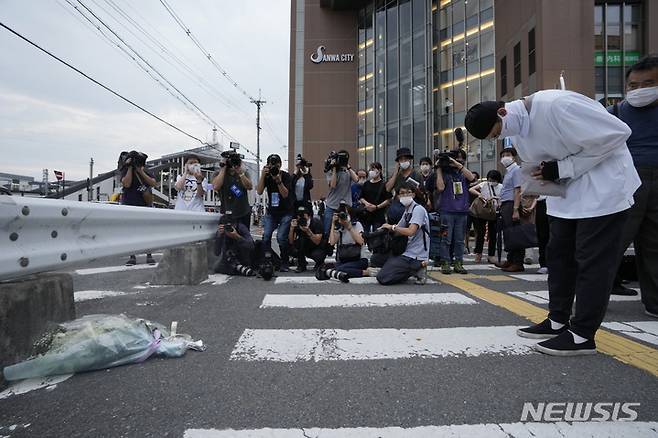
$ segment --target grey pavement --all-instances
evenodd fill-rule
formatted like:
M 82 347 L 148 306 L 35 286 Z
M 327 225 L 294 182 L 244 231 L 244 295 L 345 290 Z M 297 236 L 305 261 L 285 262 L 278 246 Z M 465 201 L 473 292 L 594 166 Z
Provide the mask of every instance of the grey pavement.
M 191 429 L 237 430 L 270 428 L 293 429 L 310 428 L 411 427 L 519 422 L 524 402 L 638 402 L 638 422 L 658 422 L 658 380 L 650 373 L 602 354 L 572 358 L 556 358 L 537 354 L 484 354 L 477 356 L 453 355 L 433 358 L 277 362 L 234 360 L 230 357 L 245 329 L 422 329 L 527 325 L 528 320 L 473 297 L 477 305 L 460 304 L 311 309 L 259 308 L 266 294 L 381 294 L 466 292 L 445 284 L 382 286 L 371 284 L 277 284 L 253 278 L 231 277 L 226 284 L 148 288 L 154 269 L 143 269 L 74 276 L 75 291 L 112 291 L 126 294 L 76 302 L 78 316 L 99 313 L 113 314 L 122 313 L 168 324 L 178 320 L 178 331 L 204 341 L 208 348 L 205 352 L 190 351 L 181 359 L 152 358 L 143 363 L 79 374 L 48 389 L 40 389 L 0 399 L 0 437 L 181 437 Z M 496 270 L 476 271 L 482 278 L 469 280 L 499 292 L 547 290 L 546 283 L 518 280 L 490 281 L 485 276 L 500 275 Z M 639 301 L 611 302 L 606 321 L 655 321 L 643 314 Z M 114 257 L 83 265 L 79 269 L 121 265 L 126 259 Z M 658 347 L 645 341 L 644 346 Z

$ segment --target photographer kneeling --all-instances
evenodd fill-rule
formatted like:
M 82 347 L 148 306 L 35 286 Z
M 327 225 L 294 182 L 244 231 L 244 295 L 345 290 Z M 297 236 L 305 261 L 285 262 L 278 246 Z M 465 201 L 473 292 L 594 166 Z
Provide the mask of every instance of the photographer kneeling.
M 413 276 L 416 276 L 416 284 L 425 284 L 427 279 L 427 262 L 429 258 L 429 237 L 425 234 L 429 234 L 429 219 L 428 214 L 424 207 L 414 201 L 416 195 L 415 186 L 407 181 L 401 185 L 398 192 L 400 201 L 405 208 L 403 215 L 397 225 L 384 224 L 381 228 L 390 230 L 394 235 L 393 240 L 396 247 L 405 241 L 404 251 L 400 254 L 389 258 L 381 269 L 377 276 L 377 281 L 383 285 L 389 285 L 403 283 Z M 400 253 L 393 249 L 393 254 Z
M 311 213 L 303 204 L 296 209 L 296 216 L 292 220 L 288 237 L 288 241 L 293 253 L 297 258 L 297 267 L 295 272 L 300 273 L 305 272 L 307 268 L 306 257 L 311 258 L 315 263 L 316 267 L 322 265 L 326 256 L 326 249 L 322 243 L 323 231 L 322 223 L 319 218 L 313 217 Z
M 255 273 L 250 266 L 254 257 L 254 242 L 249 230 L 244 224 L 232 218 L 231 212 L 228 212 L 221 216 L 215 243 L 215 254 L 219 257 L 213 268 L 214 272 L 229 275 L 235 275 L 254 276 Z

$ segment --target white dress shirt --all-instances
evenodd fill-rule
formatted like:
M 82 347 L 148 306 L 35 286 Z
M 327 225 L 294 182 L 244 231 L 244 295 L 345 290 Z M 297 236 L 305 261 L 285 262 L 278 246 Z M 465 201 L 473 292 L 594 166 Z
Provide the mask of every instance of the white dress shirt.
M 555 90 L 545 90 L 533 94 L 531 98 L 530 127 L 527 135 L 511 137 L 521 159 L 525 162 L 558 161 L 559 178 L 567 183 L 566 197 L 547 197 L 547 213 L 551 216 L 568 219 L 578 219 L 604 216 L 628 209 L 634 204 L 633 193 L 642 185 L 625 142 L 631 134 L 630 128 L 623 122 L 611 114 L 599 103 L 583 95 L 571 91 Z

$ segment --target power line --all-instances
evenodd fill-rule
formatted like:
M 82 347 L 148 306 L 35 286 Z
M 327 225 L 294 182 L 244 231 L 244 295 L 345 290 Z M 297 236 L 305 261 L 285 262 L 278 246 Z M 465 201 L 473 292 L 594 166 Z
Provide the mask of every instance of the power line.
M 0 26 L 1 26 L 21 39 L 73 70 L 87 79 L 128 103 L 168 126 L 185 135 L 203 144 L 206 144 L 202 140 L 186 132 L 174 125 L 168 122 L 149 111 L 127 98 L 116 92 L 107 86 L 96 80 L 72 65 L 40 46 L 3 23 L 0 21 Z
M 203 46 L 199 40 L 195 36 L 169 4 L 168 4 L 166 0 L 160 0 L 161 3 L 179 26 L 193 42 L 202 52 L 209 61 L 222 75 L 226 79 L 240 92 L 251 101 L 255 100 L 255 98 L 248 94 L 228 73 L 212 56 Z

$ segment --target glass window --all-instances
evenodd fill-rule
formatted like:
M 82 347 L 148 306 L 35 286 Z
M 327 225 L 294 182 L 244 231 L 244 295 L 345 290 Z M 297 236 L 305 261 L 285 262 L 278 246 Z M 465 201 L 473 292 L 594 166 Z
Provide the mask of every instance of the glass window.
M 412 59 L 414 68 L 419 67 L 423 67 L 426 65 L 425 60 L 425 41 L 423 35 L 419 35 L 414 37 L 413 42 L 413 55 Z
M 472 61 L 471 61 L 466 64 L 467 69 L 466 72 L 466 76 L 471 76 L 480 72 L 480 64 L 478 60 L 477 59 Z
M 514 71 L 514 86 L 520 85 L 521 81 L 521 47 L 519 41 L 514 47 L 513 51 Z
M 531 75 L 536 71 L 535 47 L 535 30 L 534 28 L 529 31 L 528 36 L 528 47 L 529 55 L 528 74 Z
M 607 40 L 608 50 L 621 50 L 620 20 L 620 5 L 606 4 L 606 22 Z
M 507 66 L 506 57 L 503 57 L 500 61 L 500 67 L 499 72 L 501 81 L 501 96 L 505 96 L 507 93 Z
M 480 0 L 480 10 L 484 11 L 493 7 L 494 0 Z
M 466 20 L 466 29 L 469 30 L 473 29 L 477 29 L 479 20 L 479 18 L 477 14 L 470 17 Z
M 458 111 L 460 112 L 455 112 L 454 117 L 454 126 L 464 126 L 465 114 L 467 113 L 464 111 Z
M 385 26 L 386 16 L 386 11 L 381 11 L 376 13 L 376 28 L 377 42 L 376 40 L 377 47 L 384 47 Z
M 452 70 L 445 70 L 440 73 L 439 82 L 441 84 L 443 84 L 451 80 L 452 74 L 451 76 Z
M 471 62 L 477 60 L 479 57 L 479 40 L 477 36 L 469 39 L 466 43 L 466 61 Z
M 481 101 L 492 101 L 496 100 L 495 79 L 495 74 L 492 74 L 481 77 Z
M 426 135 L 425 128 L 426 124 L 424 119 L 420 121 L 415 121 L 413 127 L 413 132 L 414 138 L 413 143 L 413 153 L 417 156 L 421 156 L 425 155 L 427 149 L 426 146 Z
M 405 81 L 401 83 L 400 88 L 400 118 L 403 119 L 411 116 L 411 100 L 412 90 L 410 77 L 407 77 Z
M 454 67 L 461 66 L 465 63 L 466 59 L 466 54 L 464 46 L 460 44 L 460 45 L 453 47 L 453 55 L 452 57 L 453 61 L 453 65 Z
M 642 40 L 640 12 L 641 5 L 624 5 L 624 49 L 628 51 L 635 51 L 642 52 Z
M 455 36 L 463 33 L 464 31 L 464 22 L 463 20 L 461 21 L 455 22 L 452 27 L 452 35 L 456 35 Z
M 399 23 L 400 33 L 400 37 L 402 38 L 411 34 L 411 4 L 410 0 L 402 0 L 399 7 L 400 11 Z
M 494 54 L 494 34 L 492 30 L 480 35 L 481 56 L 483 57 Z
M 376 123 L 378 127 L 384 125 L 385 121 L 385 116 L 384 118 L 385 110 L 385 93 L 381 91 L 378 95 L 377 100 L 377 104 L 376 102 L 377 107 L 376 111 L 377 113 Z
M 463 64 L 462 66 L 461 66 L 454 68 L 453 72 L 454 78 L 455 80 L 461 78 L 465 76 L 465 68 Z
M 596 5 L 594 9 L 594 23 L 595 45 L 595 50 L 604 51 L 603 36 L 603 5 Z
M 423 29 L 426 23 L 425 14 L 426 0 L 413 0 L 413 27 L 414 31 L 421 29 Z
M 401 42 L 400 55 L 400 76 L 403 76 L 411 72 L 411 41 L 408 37 L 405 41 Z
M 454 92 L 453 111 L 456 113 L 465 111 L 466 107 L 465 94 L 465 85 L 466 84 L 462 83 L 454 86 Z
M 441 110 L 441 114 L 450 114 L 453 110 L 452 87 L 448 87 L 441 90 L 440 103 L 442 105 Z M 447 125 L 443 125 L 444 127 Z
M 446 70 L 452 68 L 452 62 L 451 49 L 449 48 L 440 52 L 440 67 L 442 70 Z
M 413 108 L 413 119 L 418 120 L 420 116 L 424 118 L 425 112 L 426 90 L 424 82 L 424 78 L 417 78 L 414 80 L 414 84 L 411 90 L 411 96 Z
M 401 147 L 410 147 L 411 149 L 412 143 L 412 125 L 410 119 L 403 122 L 400 128 L 400 143 Z
M 621 94 L 624 89 L 624 80 L 622 67 L 609 67 L 607 72 L 608 76 L 608 87 L 607 91 L 608 95 L 617 94 Z
M 463 0 L 459 0 L 457 1 L 453 1 L 454 5 L 453 6 L 453 21 L 454 23 L 462 21 L 465 19 L 465 13 Z
M 388 154 L 388 161 L 391 165 L 394 161 L 395 157 L 395 153 L 398 147 L 398 131 L 397 124 L 389 124 L 387 131 L 387 141 L 386 139 Z
M 494 55 L 491 55 L 481 58 L 481 69 L 482 71 L 494 68 L 494 61 L 495 63 Z
M 450 18 L 452 9 L 451 5 L 439 10 L 439 25 L 440 29 L 445 29 L 449 27 L 451 22 Z
M 478 0 L 466 0 L 465 2 L 466 12 L 466 16 L 469 17 L 473 15 L 478 13 L 479 9 Z
M 387 55 L 387 68 L 386 75 L 388 84 L 389 83 L 397 81 L 398 75 L 398 58 L 397 47 L 389 47 Z
M 439 42 L 443 41 L 447 39 L 449 35 L 448 33 L 448 29 L 446 27 L 445 29 L 441 29 L 438 36 L 438 40 Z
M 480 87 L 479 80 L 477 79 L 468 83 L 467 87 L 467 99 L 466 108 L 469 108 L 475 104 L 480 102 Z
M 481 12 L 481 23 L 485 23 L 492 20 L 494 15 L 493 10 L 493 8 L 489 8 L 484 10 Z
M 398 119 L 398 88 L 397 87 L 393 88 L 389 88 L 387 95 L 387 119 L 389 122 L 394 121 Z
M 397 10 L 398 10 L 397 6 L 388 9 L 387 13 L 386 34 L 387 39 L 386 44 L 390 46 L 391 44 L 395 44 L 397 42 L 398 30 L 398 23 Z

